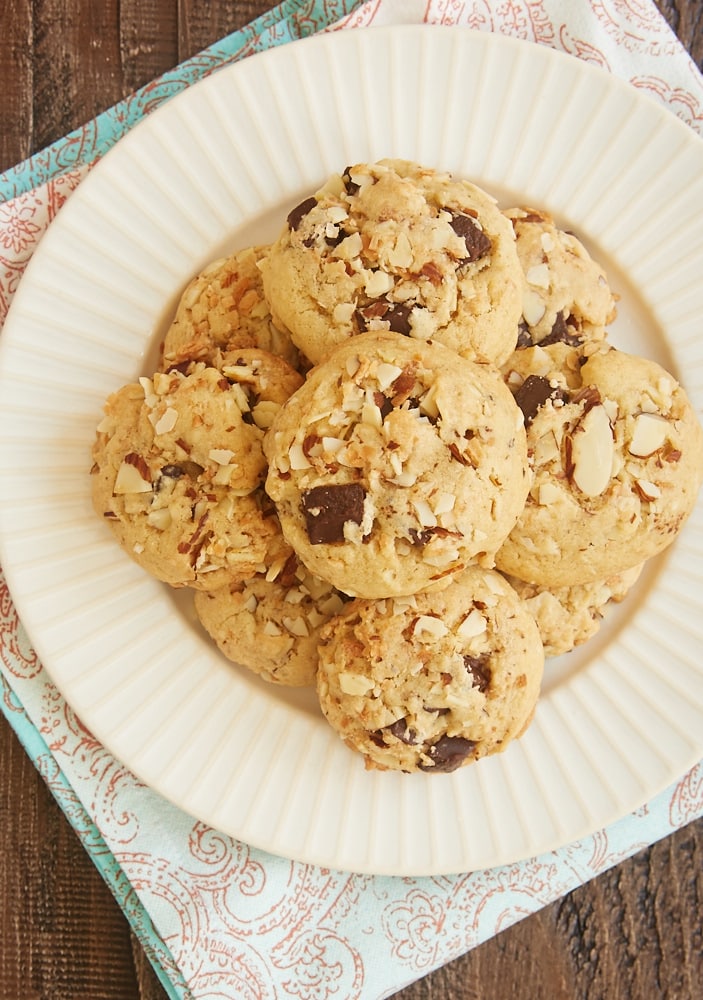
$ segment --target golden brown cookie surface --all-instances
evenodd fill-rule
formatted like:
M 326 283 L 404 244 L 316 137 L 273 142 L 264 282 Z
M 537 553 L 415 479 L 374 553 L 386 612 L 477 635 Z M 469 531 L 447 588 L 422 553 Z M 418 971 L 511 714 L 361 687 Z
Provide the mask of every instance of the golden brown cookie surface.
M 268 254 L 268 245 L 245 248 L 227 257 L 214 260 L 188 283 L 179 300 L 176 312 L 165 336 L 160 367 L 164 369 L 191 360 L 211 361 L 214 351 L 245 347 L 262 349 L 281 357 L 293 367 L 298 367 L 299 356 L 288 335 L 274 325 L 263 291 L 259 262 Z
M 317 366 L 279 412 L 265 438 L 265 450 L 270 465 L 265 487 L 276 505 L 285 537 L 309 570 L 350 595 L 370 597 L 407 594 L 439 584 L 474 560 L 488 562 L 519 516 L 527 491 L 527 462 L 522 415 L 497 370 L 462 359 L 440 344 L 419 342 L 393 332 L 360 334 L 335 350 L 327 361 Z
M 259 351 L 242 351 L 226 358 L 220 370 L 196 362 L 185 372 L 158 373 L 122 388 L 108 399 L 93 450 L 92 496 L 94 505 L 128 553 L 154 576 L 172 585 L 212 589 L 256 572 L 265 561 L 268 548 L 280 532 L 262 487 L 267 468 L 262 445 L 265 426 L 301 378 L 280 359 Z
M 262 265 L 265 293 L 276 323 L 290 331 L 294 343 L 315 364 L 335 346 L 365 330 L 393 330 L 424 341 L 437 340 L 473 361 L 502 363 L 515 346 L 522 305 L 522 276 L 511 225 L 488 194 L 467 181 L 402 160 L 387 160 L 372 164 L 359 164 L 329 179 L 325 187 L 293 209 L 287 223 Z
M 407 771 L 446 772 L 505 749 L 509 742 L 522 734 L 535 712 L 545 657 L 535 621 L 512 589 L 496 571 L 472 567 L 438 593 L 381 601 L 354 600 L 322 629 L 317 684 L 321 707 L 328 721 L 347 744 L 366 758 L 367 766 Z
M 656 362 L 603 345 L 587 345 L 582 351 L 559 344 L 517 351 L 504 371 L 525 416 L 533 479 L 524 510 L 496 558 L 497 568 L 521 579 L 552 588 L 587 583 L 626 570 L 663 550 L 677 535 L 694 506 L 703 474 L 703 432 L 682 386 Z
M 317 667 L 317 645 L 321 628 L 332 616 L 342 610 L 345 598 L 330 585 L 314 577 L 291 555 L 280 569 L 258 574 L 245 581 L 226 586 L 216 591 L 195 592 L 195 608 L 200 622 L 226 656 L 272 683 L 293 686 L 306 686 L 314 683 Z
M 586 341 L 601 340 L 606 336 L 606 328 L 616 317 L 616 299 L 610 288 L 604 268 L 592 258 L 583 244 L 575 235 L 558 228 L 547 212 L 513 207 L 505 212 L 514 227 L 518 255 L 525 278 L 519 342 L 526 346 L 563 342 L 577 345 Z

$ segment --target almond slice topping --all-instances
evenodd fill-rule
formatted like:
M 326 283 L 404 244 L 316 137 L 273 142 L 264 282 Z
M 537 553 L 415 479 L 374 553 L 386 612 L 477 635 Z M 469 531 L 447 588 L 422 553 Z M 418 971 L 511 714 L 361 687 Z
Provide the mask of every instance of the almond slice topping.
M 636 417 L 633 434 L 628 449 L 630 454 L 637 457 L 647 457 L 659 450 L 665 443 L 668 431 L 668 420 L 658 414 L 643 412 Z
M 594 497 L 601 495 L 607 487 L 611 478 L 614 454 L 614 441 L 612 428 L 606 411 L 602 404 L 597 404 L 589 409 L 577 426 L 571 438 L 571 478 L 578 488 L 587 496 Z

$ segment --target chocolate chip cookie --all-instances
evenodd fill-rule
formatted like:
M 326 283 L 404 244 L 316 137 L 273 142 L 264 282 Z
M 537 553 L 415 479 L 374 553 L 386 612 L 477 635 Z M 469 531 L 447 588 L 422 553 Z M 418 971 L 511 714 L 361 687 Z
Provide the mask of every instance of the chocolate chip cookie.
M 263 443 L 270 465 L 265 488 L 275 503 L 285 537 L 309 570 L 349 595 L 369 597 L 409 594 L 440 584 L 476 559 L 492 565 L 493 555 L 514 524 L 523 507 L 528 486 L 528 467 L 522 414 L 497 370 L 463 359 L 439 343 L 418 341 L 393 332 L 367 332 L 347 341 L 308 374 L 305 382 L 278 412 Z
M 703 431 L 685 392 L 673 376 L 654 361 L 617 350 L 606 343 L 573 348 L 560 344 L 517 351 L 505 369 L 506 379 L 524 413 L 533 478 L 524 510 L 496 557 L 496 565 L 505 572 L 526 581 L 548 587 L 562 587 L 591 582 L 627 570 L 666 548 L 675 538 L 694 507 L 703 476 Z
M 527 583 L 510 576 L 505 577 L 524 602 L 536 621 L 547 657 L 555 657 L 569 652 L 595 635 L 599 631 L 609 604 L 622 602 L 640 575 L 644 564 L 640 564 L 630 569 L 591 583 L 559 588 L 553 588 Z
M 199 591 L 194 594 L 195 609 L 201 623 L 227 658 L 245 667 L 271 683 L 292 686 L 306 686 L 314 683 L 317 667 L 317 645 L 321 627 L 343 608 L 345 597 L 329 584 L 312 576 L 291 552 L 282 565 L 274 563 L 266 572 L 258 573 L 250 579 L 230 584 L 215 591 Z
M 585 341 L 604 339 L 607 326 L 614 321 L 616 314 L 616 298 L 611 290 L 605 270 L 590 254 L 575 234 L 558 228 L 551 216 L 541 209 L 512 208 L 504 211 L 514 227 L 518 256 L 525 276 L 519 346 L 547 345 L 559 341 L 575 346 Z
M 216 349 L 259 348 L 282 357 L 294 368 L 300 365 L 299 353 L 292 343 L 288 334 L 274 324 L 264 296 L 259 262 L 267 256 L 270 247 L 262 245 L 242 249 L 229 256 L 214 260 L 189 282 L 181 296 L 174 316 L 165 336 L 160 366 L 164 370 L 191 360 L 212 361 Z
M 347 168 L 291 211 L 284 229 L 261 264 L 265 292 L 276 324 L 287 330 L 304 355 L 315 364 L 348 337 L 370 330 L 391 330 L 423 341 L 436 340 L 472 360 L 501 364 L 515 347 L 521 311 L 523 279 L 511 223 L 501 212 L 492 197 L 473 184 L 408 161 L 386 160 L 371 164 L 358 164 Z
M 244 350 L 223 357 L 220 370 L 195 362 L 185 371 L 171 370 L 123 387 L 107 400 L 93 450 L 92 491 L 94 507 L 131 557 L 157 578 L 172 585 L 212 589 L 256 573 L 265 562 L 268 548 L 281 534 L 263 485 L 267 467 L 262 446 L 264 431 L 284 401 L 303 379 L 282 360 L 265 352 Z
M 322 712 L 347 745 L 364 756 L 367 767 L 429 773 L 449 772 L 504 749 L 525 731 L 534 713 L 543 673 L 544 655 L 536 622 L 514 591 L 497 572 L 472 566 L 439 593 L 372 601 L 357 598 L 321 629 L 317 689 Z

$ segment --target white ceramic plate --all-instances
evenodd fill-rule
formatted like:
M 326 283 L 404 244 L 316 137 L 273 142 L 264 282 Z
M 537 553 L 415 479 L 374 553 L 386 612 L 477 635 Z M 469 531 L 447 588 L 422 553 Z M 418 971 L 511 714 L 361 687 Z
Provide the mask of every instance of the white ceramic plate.
M 703 517 L 698 509 L 672 551 L 649 567 L 644 579 L 591 643 L 548 668 L 543 695 L 531 730 L 503 754 L 447 776 L 370 773 L 328 728 L 310 692 L 277 690 L 225 661 L 194 624 L 187 599 L 150 579 L 121 552 L 90 506 L 88 474 L 92 439 L 106 394 L 150 368 L 156 344 L 188 278 L 221 252 L 275 237 L 287 209 L 348 162 L 391 156 L 409 157 L 472 178 L 502 199 L 546 207 L 585 238 L 622 296 L 613 341 L 670 365 L 682 378 L 697 407 L 703 403 L 703 144 L 683 124 L 634 90 L 593 68 L 542 47 L 460 29 L 412 27 L 334 33 L 289 45 L 224 69 L 173 100 L 134 129 L 88 176 L 44 237 L 17 292 L 0 348 L 0 529 L 3 565 L 21 616 L 47 670 L 87 726 L 145 782 L 201 820 L 273 853 L 356 871 L 412 875 L 457 872 L 514 861 L 571 842 L 639 806 L 697 762 L 703 753 Z

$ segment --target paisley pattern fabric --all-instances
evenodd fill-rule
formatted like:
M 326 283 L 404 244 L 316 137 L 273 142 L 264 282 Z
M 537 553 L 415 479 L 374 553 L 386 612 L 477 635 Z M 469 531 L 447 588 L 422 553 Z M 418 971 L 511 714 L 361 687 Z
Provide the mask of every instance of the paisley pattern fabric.
M 703 815 L 703 762 L 646 806 L 603 831 L 547 855 L 491 870 L 451 877 L 389 878 L 342 873 L 267 855 L 195 821 L 143 785 L 92 736 L 48 679 L 17 617 L 5 580 L 0 576 L 0 705 L 141 939 L 169 993 L 178 998 L 250 1000 L 386 997 L 655 841 Z M 138 120 L 192 82 L 248 54 L 321 30 L 350 30 L 381 23 L 418 22 L 463 25 L 533 40 L 603 67 L 646 92 L 703 135 L 703 79 L 650 0 L 434 0 L 371 0 L 363 4 L 338 0 L 286 0 L 275 9 L 144 88 L 82 128 L 0 176 L 0 323 L 4 318 L 25 267 L 43 233 L 93 164 Z

